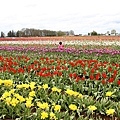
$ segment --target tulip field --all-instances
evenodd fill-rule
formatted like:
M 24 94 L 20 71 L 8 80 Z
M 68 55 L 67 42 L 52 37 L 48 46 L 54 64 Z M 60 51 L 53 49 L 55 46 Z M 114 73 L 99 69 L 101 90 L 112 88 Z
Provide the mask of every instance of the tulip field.
M 73 40 L 71 45 L 63 40 L 64 47 L 65 48 L 61 50 L 57 48 L 59 41 L 56 41 L 56 43 L 52 43 L 53 41 L 47 40 L 46 44 L 33 43 L 32 41 L 26 44 L 22 40 L 22 44 L 8 43 L 4 41 L 0 43 L 0 120 L 120 120 L 120 47 L 117 43 L 111 44 L 104 43 L 94 44 L 89 44 L 85 42 L 87 44 L 77 44 Z

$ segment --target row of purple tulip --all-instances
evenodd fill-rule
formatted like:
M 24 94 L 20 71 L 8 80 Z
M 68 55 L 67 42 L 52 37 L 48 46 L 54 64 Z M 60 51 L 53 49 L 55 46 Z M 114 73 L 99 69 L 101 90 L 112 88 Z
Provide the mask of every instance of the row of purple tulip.
M 118 55 L 120 54 L 120 50 L 110 49 L 96 49 L 98 48 L 92 49 L 84 49 L 78 48 L 80 49 L 72 48 L 67 48 L 67 47 L 62 50 L 57 48 L 58 47 L 43 47 L 39 46 L 41 47 L 36 46 L 38 47 L 32 46 L 27 47 L 23 46 L 8 46 L 10 45 L 6 46 L 2 45 L 4 46 L 0 46 L 0 50 L 9 51 L 15 51 L 26 52 L 31 51 L 40 53 L 43 52 L 61 52 L 72 53 L 76 54 L 83 53 L 89 54 L 96 53 L 98 55 L 105 54 Z

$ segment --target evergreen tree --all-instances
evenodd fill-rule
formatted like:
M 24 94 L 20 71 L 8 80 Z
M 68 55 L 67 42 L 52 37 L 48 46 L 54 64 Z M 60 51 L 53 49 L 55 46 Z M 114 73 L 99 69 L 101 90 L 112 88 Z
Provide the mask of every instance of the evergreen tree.
M 2 38 L 6 36 L 5 35 L 2 31 L 1 33 L 1 36 Z
M 10 37 L 15 37 L 16 35 L 16 33 L 12 30 L 11 34 L 12 36 Z
M 20 32 L 19 29 L 16 33 L 16 37 L 20 37 Z
M 93 36 L 96 36 L 98 34 L 96 33 L 98 32 L 95 31 L 91 32 L 92 37 Z
M 10 30 L 7 34 L 8 37 L 12 37 L 12 32 Z

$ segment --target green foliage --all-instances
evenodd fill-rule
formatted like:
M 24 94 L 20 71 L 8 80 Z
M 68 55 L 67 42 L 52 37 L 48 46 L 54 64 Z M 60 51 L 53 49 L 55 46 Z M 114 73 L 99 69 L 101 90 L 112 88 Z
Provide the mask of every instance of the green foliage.
M 45 30 L 34 29 L 30 28 L 31 29 L 27 28 L 23 28 L 22 30 L 17 30 L 19 31 L 15 32 L 13 30 L 8 32 L 7 35 L 9 37 L 35 37 L 48 36 L 62 36 L 66 35 L 66 32 L 60 31 Z M 72 33 L 70 34 L 73 34 L 73 31 L 71 31 Z
M 91 31 L 91 36 L 96 36 L 97 34 L 96 30 L 95 32 L 94 30 L 92 33 Z
M 1 32 L 1 37 L 4 38 L 5 36 L 4 32 Z

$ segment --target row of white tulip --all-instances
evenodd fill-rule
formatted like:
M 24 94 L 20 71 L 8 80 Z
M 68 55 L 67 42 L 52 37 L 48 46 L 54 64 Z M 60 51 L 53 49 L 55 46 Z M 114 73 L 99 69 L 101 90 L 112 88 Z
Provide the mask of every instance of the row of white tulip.
M 63 41 L 62 40 L 63 44 L 70 45 L 101 45 L 105 46 L 110 45 L 120 45 L 120 41 L 77 41 L 79 40 L 73 41 L 69 41 L 65 40 L 67 41 Z M 27 40 L 29 41 L 0 41 L 0 44 L 45 44 L 43 45 L 48 44 L 59 44 L 59 41 L 54 40 L 56 41 L 48 41 L 50 40 L 42 41 L 31 41 Z

